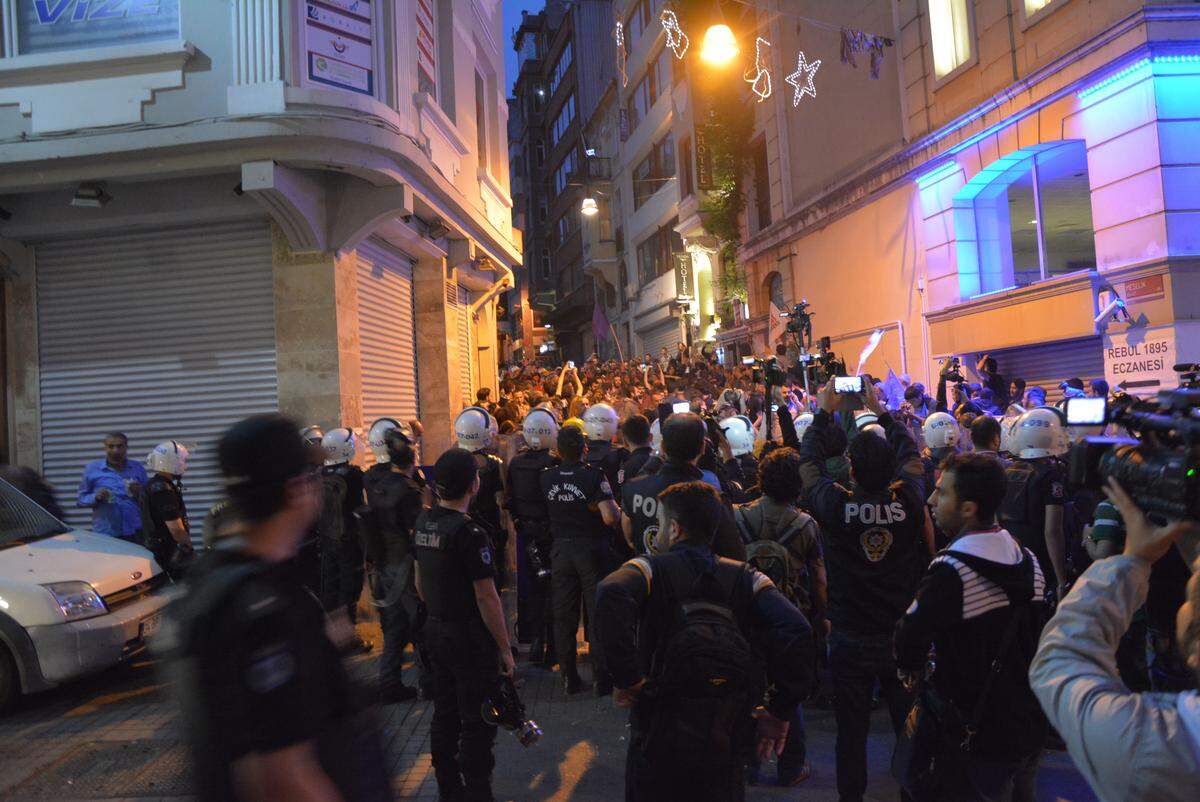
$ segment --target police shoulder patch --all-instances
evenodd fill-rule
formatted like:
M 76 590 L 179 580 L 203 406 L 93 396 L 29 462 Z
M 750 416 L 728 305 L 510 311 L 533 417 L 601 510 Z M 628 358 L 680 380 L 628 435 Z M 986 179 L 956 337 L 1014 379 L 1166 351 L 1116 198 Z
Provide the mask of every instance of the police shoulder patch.
M 480 549 L 480 556 L 481 562 L 485 565 L 492 565 L 492 556 L 491 549 L 486 546 Z

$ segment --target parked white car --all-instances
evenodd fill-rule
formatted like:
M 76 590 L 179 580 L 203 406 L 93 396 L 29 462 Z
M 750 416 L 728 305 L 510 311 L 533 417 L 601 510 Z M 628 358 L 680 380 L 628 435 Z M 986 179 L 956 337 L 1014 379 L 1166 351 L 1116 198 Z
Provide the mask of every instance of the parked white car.
M 69 528 L 6 482 L 0 480 L 0 711 L 21 695 L 40 691 L 127 660 L 145 649 L 150 638 L 162 622 L 169 581 L 148 550 L 117 539 Z

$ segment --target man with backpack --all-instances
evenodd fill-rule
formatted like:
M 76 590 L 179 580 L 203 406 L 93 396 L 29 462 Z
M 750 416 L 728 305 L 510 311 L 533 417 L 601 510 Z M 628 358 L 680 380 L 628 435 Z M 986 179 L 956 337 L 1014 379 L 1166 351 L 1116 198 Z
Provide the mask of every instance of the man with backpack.
M 827 602 L 826 575 L 819 528 L 815 520 L 797 507 L 803 489 L 800 478 L 801 460 L 793 448 L 783 447 L 770 451 L 759 467 L 760 488 L 763 494 L 758 500 L 734 508 L 734 516 L 746 545 L 747 563 L 772 580 L 781 593 L 799 608 L 821 640 L 826 634 L 828 623 L 825 618 Z M 811 767 L 806 760 L 806 741 L 801 707 L 797 706 L 791 718 L 788 742 L 778 761 L 778 784 L 784 786 L 798 785 L 811 775 Z M 757 764 L 752 764 L 748 775 L 752 783 L 757 780 Z
M 321 443 L 327 455 L 321 473 L 323 503 L 317 527 L 321 542 L 322 587 L 320 597 L 326 612 L 344 609 L 351 625 L 357 622 L 357 604 L 365 577 L 364 558 L 354 513 L 364 502 L 364 473 L 353 461 L 357 455 L 358 437 L 350 428 L 335 428 L 325 434 Z M 356 634 L 350 643 L 356 649 L 366 651 L 372 646 Z
M 803 616 L 764 575 L 744 563 L 717 557 L 711 549 L 724 504 L 713 487 L 693 480 L 666 488 L 658 497 L 658 553 L 633 559 L 600 583 L 595 624 L 616 687 L 615 704 L 631 709 L 631 733 L 626 769 L 626 802 L 739 802 L 744 799 L 744 766 L 755 749 L 762 760 L 785 749 L 789 718 L 814 685 L 814 650 L 811 630 Z M 775 691 L 763 705 L 768 682 Z

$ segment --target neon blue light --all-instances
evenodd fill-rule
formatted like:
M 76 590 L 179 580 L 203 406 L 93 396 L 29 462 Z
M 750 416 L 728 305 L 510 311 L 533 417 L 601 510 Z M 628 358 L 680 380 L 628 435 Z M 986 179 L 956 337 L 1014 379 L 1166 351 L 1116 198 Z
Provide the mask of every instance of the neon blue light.
M 1179 64 L 1200 64 L 1200 54 L 1172 54 L 1170 55 L 1157 55 L 1150 58 L 1142 58 L 1125 68 L 1082 90 L 1077 93 L 1077 98 L 1084 99 L 1154 65 Z
M 940 180 L 957 171 L 959 166 L 955 160 L 952 159 L 941 164 L 918 177 L 915 180 L 919 188 L 923 189 L 927 186 Z

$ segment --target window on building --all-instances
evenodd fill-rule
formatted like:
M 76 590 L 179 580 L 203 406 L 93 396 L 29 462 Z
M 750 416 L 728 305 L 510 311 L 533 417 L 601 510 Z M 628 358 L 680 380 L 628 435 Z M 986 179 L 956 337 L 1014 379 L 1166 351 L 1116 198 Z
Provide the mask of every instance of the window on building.
M 1023 0 L 1024 16 L 1026 22 L 1033 21 L 1040 16 L 1042 12 L 1053 6 L 1061 5 L 1064 0 Z
M 572 64 L 573 54 L 572 43 L 568 40 L 563 50 L 555 64 L 551 77 L 549 93 L 553 95 Z
M 694 160 L 691 137 L 684 137 L 679 144 L 680 176 L 680 197 L 685 198 L 691 196 L 694 192 Z
M 626 265 L 623 260 L 617 263 L 620 307 L 622 311 L 628 308 L 628 278 Z
M 563 160 L 555 171 L 553 175 L 552 183 L 555 197 L 559 195 L 567 188 L 572 174 L 576 171 L 578 164 L 578 152 L 573 148 L 566 155 Z
M 650 26 L 651 18 L 651 0 L 636 0 L 626 21 L 626 35 L 627 49 L 631 52 L 642 34 Z
M 771 304 L 781 310 L 788 308 L 785 298 L 784 292 L 782 275 L 778 272 L 773 272 L 767 277 L 766 284 L 767 294 Z
M 632 174 L 634 206 L 635 210 L 664 186 L 667 180 L 674 176 L 676 171 L 675 149 L 672 134 L 668 133 L 652 147 L 650 151 L 634 168 Z
M 438 96 L 437 86 L 438 66 L 438 8 L 436 0 L 416 0 L 415 5 L 417 79 L 418 91 L 426 93 L 436 100 Z
M 557 220 L 556 225 L 557 245 L 561 247 L 579 227 L 580 223 L 580 216 L 577 209 L 571 208 Z
M 685 252 L 681 236 L 674 229 L 678 222 L 676 217 L 642 241 L 637 247 L 637 258 L 640 284 L 644 286 L 659 276 L 673 270 L 676 256 Z
M 543 279 L 548 280 L 551 274 L 551 258 L 549 248 L 542 248 L 540 256 L 541 275 Z
M 972 230 L 956 231 L 961 247 L 977 248 L 978 259 L 960 254 L 960 271 L 978 269 L 978 282 L 962 282 L 967 294 L 986 293 L 1029 284 L 1073 272 L 1096 268 L 1096 255 L 1086 151 L 1083 141 L 1071 141 L 1027 149 L 1005 157 L 981 174 L 980 182 L 971 181 L 955 199 L 955 206 L 969 213 L 955 216 L 956 224 Z
M 973 47 L 970 18 L 970 3 L 966 0 L 929 0 L 929 15 L 934 71 L 935 77 L 939 79 L 951 74 L 971 59 Z
M 490 166 L 488 158 L 489 146 L 487 132 L 488 122 L 485 88 L 485 83 L 481 74 L 475 72 L 475 116 L 477 136 L 477 154 L 480 167 L 486 170 Z
M 552 126 L 550 146 L 553 148 L 559 143 L 571 125 L 575 118 L 575 96 L 572 92 L 564 102 Z
M 546 152 L 544 143 L 538 142 L 535 146 L 535 165 L 540 168 L 544 165 Z
M 634 87 L 626 102 L 630 131 L 634 130 L 640 122 L 647 116 L 659 97 L 668 90 L 672 56 L 671 51 L 664 47 L 648 67 L 646 73 Z
M 752 163 L 754 191 L 755 231 L 760 231 L 770 225 L 772 221 L 771 213 L 770 182 L 766 142 L 765 137 L 759 139 L 753 146 Z

